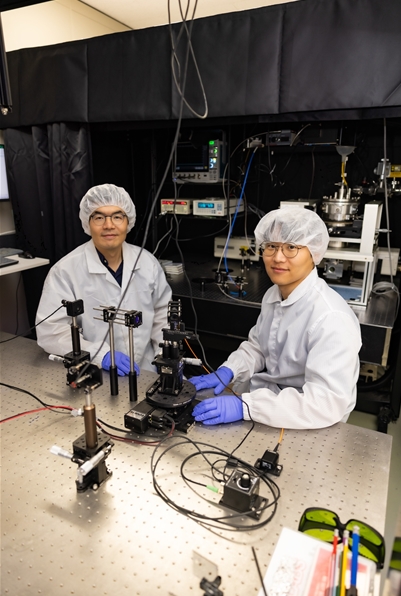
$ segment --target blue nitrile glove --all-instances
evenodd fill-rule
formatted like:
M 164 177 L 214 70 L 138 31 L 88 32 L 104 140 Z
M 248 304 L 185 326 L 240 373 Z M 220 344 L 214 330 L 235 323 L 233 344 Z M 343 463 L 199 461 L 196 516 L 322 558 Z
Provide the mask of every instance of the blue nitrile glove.
M 233 422 L 243 419 L 243 408 L 241 399 L 233 395 L 223 395 L 217 398 L 205 399 L 194 407 L 192 414 L 197 422 L 202 422 L 206 425 L 212 425 Z
M 196 376 L 189 379 L 189 380 L 195 387 L 197 391 L 207 388 L 215 388 L 214 394 L 219 395 L 226 387 L 231 381 L 234 375 L 233 371 L 227 367 L 222 367 L 218 368 L 216 372 L 205 375 Z
M 122 352 L 115 351 L 115 363 L 117 368 L 117 372 L 118 376 L 123 376 L 127 375 L 130 371 L 130 358 Z M 111 364 L 111 359 L 110 352 L 107 352 L 103 358 L 102 363 L 102 369 L 109 371 Z M 141 368 L 134 362 L 134 369 L 138 376 Z

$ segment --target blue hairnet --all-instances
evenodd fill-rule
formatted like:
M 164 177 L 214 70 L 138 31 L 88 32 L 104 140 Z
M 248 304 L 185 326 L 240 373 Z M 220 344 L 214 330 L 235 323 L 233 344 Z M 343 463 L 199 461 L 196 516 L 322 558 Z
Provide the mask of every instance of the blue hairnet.
M 128 221 L 128 233 L 133 227 L 136 220 L 136 210 L 131 198 L 124 188 L 116 186 L 112 184 L 104 184 L 93 187 L 85 194 L 80 203 L 80 210 L 79 215 L 84 230 L 86 234 L 91 235 L 89 224 L 90 217 L 97 208 L 112 205 L 119 207 L 127 215 Z
M 297 245 L 307 246 L 316 265 L 320 263 L 327 249 L 329 241 L 329 236 L 326 225 L 320 217 L 313 211 L 299 207 L 285 207 L 285 208 L 274 210 L 266 214 L 260 221 L 256 227 L 254 232 L 257 246 L 267 241 L 286 243 L 293 243 Z

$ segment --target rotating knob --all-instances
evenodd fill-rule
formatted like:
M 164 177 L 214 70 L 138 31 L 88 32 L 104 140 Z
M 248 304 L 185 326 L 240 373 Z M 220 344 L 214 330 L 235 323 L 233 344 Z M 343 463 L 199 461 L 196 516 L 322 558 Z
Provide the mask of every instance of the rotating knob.
M 251 485 L 251 480 L 249 474 L 245 473 L 244 472 L 239 480 L 239 484 L 241 488 L 245 489 L 249 489 Z

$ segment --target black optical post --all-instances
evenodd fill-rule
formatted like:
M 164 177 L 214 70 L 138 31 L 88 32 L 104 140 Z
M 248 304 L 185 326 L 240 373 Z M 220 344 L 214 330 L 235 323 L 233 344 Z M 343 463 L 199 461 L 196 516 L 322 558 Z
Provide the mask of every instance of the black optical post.
M 137 401 L 138 397 L 137 386 L 137 374 L 135 370 L 134 349 L 133 329 L 139 327 L 142 323 L 142 312 L 133 310 L 125 313 L 125 324 L 128 328 L 129 338 L 130 365 L 129 380 L 129 397 L 130 401 Z
M 110 357 L 111 363 L 109 372 L 110 374 L 110 392 L 112 396 L 118 395 L 118 376 L 117 367 L 115 361 L 115 350 L 114 333 L 114 329 L 113 325 L 115 320 L 116 314 L 116 307 L 108 307 L 103 309 L 103 320 L 109 324 L 109 329 Z

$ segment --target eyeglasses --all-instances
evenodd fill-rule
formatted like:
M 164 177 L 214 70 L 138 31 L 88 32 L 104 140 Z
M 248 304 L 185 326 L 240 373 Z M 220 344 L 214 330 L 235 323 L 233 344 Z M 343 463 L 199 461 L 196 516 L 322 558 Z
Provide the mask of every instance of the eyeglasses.
M 383 536 L 369 525 L 361 521 L 352 519 L 348 520 L 345 524 L 341 522 L 337 514 L 327 509 L 313 508 L 308 508 L 304 512 L 299 523 L 298 531 L 305 533 L 310 536 L 328 542 L 333 542 L 334 530 L 337 528 L 342 539 L 344 530 L 349 530 L 349 544 L 352 548 L 352 531 L 355 525 L 359 527 L 360 538 L 358 551 L 360 555 L 372 560 L 376 563 L 378 568 L 382 568 L 384 563 L 385 555 L 385 544 Z
M 272 256 L 280 249 L 285 257 L 290 259 L 296 257 L 300 249 L 304 248 L 304 246 L 298 246 L 294 244 L 290 243 L 286 243 L 279 246 L 272 243 L 266 242 L 261 244 L 261 248 L 265 256 Z
M 100 226 L 104 224 L 107 218 L 110 218 L 113 224 L 117 226 L 122 224 L 127 216 L 122 212 L 116 212 L 110 215 L 105 215 L 101 213 L 96 213 L 96 212 L 89 217 L 96 226 Z

